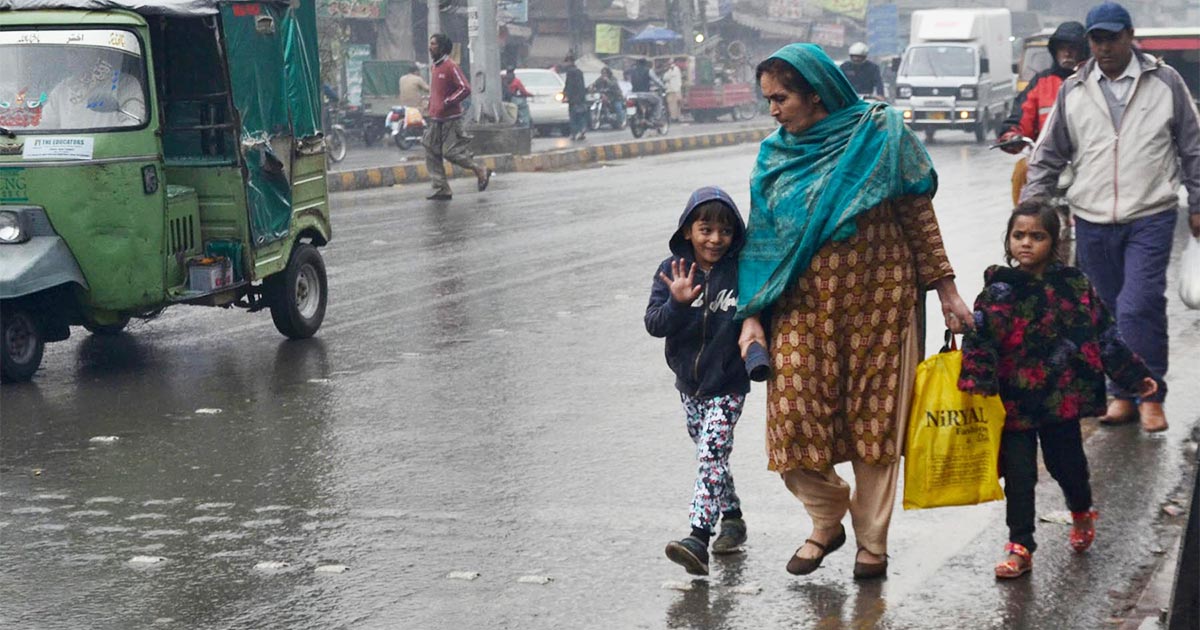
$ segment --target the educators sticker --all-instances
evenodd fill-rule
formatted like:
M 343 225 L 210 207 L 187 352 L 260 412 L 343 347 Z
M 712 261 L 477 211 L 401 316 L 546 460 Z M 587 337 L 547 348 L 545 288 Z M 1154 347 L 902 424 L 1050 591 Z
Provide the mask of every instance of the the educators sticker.
M 93 152 L 94 138 L 86 137 L 45 137 L 41 138 L 30 138 L 26 140 L 22 157 L 26 160 L 48 159 L 67 160 L 89 160 L 93 158 Z

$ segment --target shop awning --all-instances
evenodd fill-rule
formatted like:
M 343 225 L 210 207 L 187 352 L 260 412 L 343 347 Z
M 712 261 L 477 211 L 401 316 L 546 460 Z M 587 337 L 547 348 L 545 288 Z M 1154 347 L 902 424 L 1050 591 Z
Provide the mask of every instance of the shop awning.
M 749 14 L 735 10 L 731 14 L 732 19 L 738 24 L 761 32 L 767 35 L 798 41 L 807 41 L 810 33 L 811 25 L 810 21 L 787 22 L 776 19 Z

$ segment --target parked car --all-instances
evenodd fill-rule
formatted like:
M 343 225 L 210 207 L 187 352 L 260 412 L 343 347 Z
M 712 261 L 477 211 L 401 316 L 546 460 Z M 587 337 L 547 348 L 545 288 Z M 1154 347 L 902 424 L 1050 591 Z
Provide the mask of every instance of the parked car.
M 538 132 L 544 135 L 553 129 L 559 129 L 564 136 L 570 133 L 568 105 L 564 101 L 563 90 L 565 85 L 563 80 L 555 71 L 547 69 L 519 68 L 515 70 L 517 77 L 533 96 L 527 98 L 532 125 Z

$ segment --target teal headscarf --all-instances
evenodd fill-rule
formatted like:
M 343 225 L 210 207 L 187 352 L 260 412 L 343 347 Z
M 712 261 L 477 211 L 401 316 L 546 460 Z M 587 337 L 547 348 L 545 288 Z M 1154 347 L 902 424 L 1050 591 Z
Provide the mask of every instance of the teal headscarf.
M 739 260 L 739 318 L 756 314 L 772 304 L 808 267 L 817 251 L 827 242 L 848 239 L 856 233 L 855 218 L 885 200 L 907 195 L 934 195 L 938 179 L 926 149 L 904 123 L 900 112 L 884 104 L 869 105 L 860 99 L 846 77 L 820 47 L 812 44 L 790 44 L 771 55 L 790 64 L 812 85 L 830 115 L 799 134 L 791 134 L 781 127 L 762 142 L 751 178 L 751 205 L 746 243 Z

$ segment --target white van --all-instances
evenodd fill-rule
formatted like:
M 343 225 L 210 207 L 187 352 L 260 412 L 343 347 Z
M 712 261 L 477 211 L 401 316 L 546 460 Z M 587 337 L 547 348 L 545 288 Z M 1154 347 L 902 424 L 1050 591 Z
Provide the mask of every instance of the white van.
M 897 74 L 895 106 L 903 111 L 906 122 L 914 129 L 924 130 L 926 142 L 931 141 L 937 129 L 958 129 L 974 133 L 977 141 L 984 142 L 988 132 L 998 130 L 1015 95 L 1012 65 L 1011 15 L 1008 9 L 933 9 L 913 11 L 910 44 L 906 50 Z

